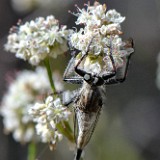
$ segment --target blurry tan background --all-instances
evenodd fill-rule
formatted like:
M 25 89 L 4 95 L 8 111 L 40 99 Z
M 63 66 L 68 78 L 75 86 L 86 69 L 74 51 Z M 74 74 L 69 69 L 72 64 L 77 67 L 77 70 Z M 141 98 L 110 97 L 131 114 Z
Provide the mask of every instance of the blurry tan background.
M 122 25 L 122 29 L 124 32 L 123 38 L 127 40 L 128 36 L 133 38 L 135 42 L 135 53 L 132 58 L 126 82 L 120 85 L 110 86 L 107 87 L 107 99 L 101 117 L 91 141 L 85 150 L 85 159 L 88 160 L 160 160 L 160 90 L 157 89 L 156 84 L 157 56 L 160 51 L 160 0 L 108 0 L 104 1 L 102 0 L 98 2 L 107 4 L 109 10 L 114 8 L 124 16 L 126 16 L 126 20 Z M 17 10 L 12 0 L 1 0 L 0 3 L 0 100 L 8 87 L 5 78 L 7 73 L 11 73 L 16 70 L 20 70 L 24 68 L 29 68 L 29 66 L 21 60 L 16 59 L 12 54 L 4 52 L 3 46 L 6 41 L 6 37 L 8 33 L 9 28 L 13 25 L 20 19 L 24 21 L 32 19 L 39 16 L 45 16 L 53 13 L 57 19 L 59 19 L 61 24 L 66 24 L 70 27 L 75 26 L 74 22 L 76 18 L 72 15 L 68 13 L 68 10 L 76 11 L 74 5 L 77 4 L 81 7 L 88 1 L 76 0 L 50 0 L 54 4 L 47 6 L 48 1 L 42 1 L 41 8 L 38 6 L 27 9 L 26 5 L 20 5 Z M 2 118 L 0 118 L 0 160 L 27 160 L 26 156 L 27 150 L 26 146 L 21 146 L 13 140 L 11 135 L 6 137 L 3 133 L 3 129 Z M 66 143 L 61 143 L 57 146 L 57 150 L 53 153 L 50 152 L 42 146 L 38 151 L 39 156 L 39 160 L 69 160 L 73 159 L 73 153 L 69 151 Z M 14 0 L 19 5 L 22 0 Z M 94 0 L 91 0 L 91 4 L 93 4 Z

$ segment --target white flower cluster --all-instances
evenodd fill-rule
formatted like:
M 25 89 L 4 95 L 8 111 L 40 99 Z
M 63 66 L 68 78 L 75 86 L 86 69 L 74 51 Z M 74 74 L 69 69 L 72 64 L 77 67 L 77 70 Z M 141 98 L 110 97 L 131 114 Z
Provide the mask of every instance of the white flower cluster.
M 78 12 L 79 13 L 74 14 L 78 17 L 76 23 L 78 25 L 83 24 L 85 28 L 81 28 L 78 32 L 76 31 L 71 35 L 70 40 L 71 46 L 81 51 L 81 55 L 85 53 L 89 44 L 90 44 L 89 49 L 89 55 L 91 55 L 92 59 L 100 58 L 104 60 L 102 61 L 104 62 L 107 69 L 113 68 L 111 65 L 111 60 L 109 59 L 109 55 L 112 54 L 117 68 L 123 65 L 123 57 L 127 56 L 131 53 L 133 52 L 133 48 L 125 48 L 125 44 L 120 37 L 122 33 L 120 24 L 125 20 L 125 17 L 122 17 L 115 9 L 106 11 L 107 10 L 106 5 L 102 5 L 98 2 L 95 2 L 93 6 L 87 5 L 87 9 L 79 9 L 77 6 Z M 101 66 L 97 60 L 94 66 L 97 66 L 97 70 L 102 70 Z M 88 69 L 90 66 L 85 67 Z
M 23 143 L 30 142 L 30 141 L 35 139 L 35 128 L 34 130 L 35 125 L 32 120 L 31 116 L 28 114 L 28 110 L 30 106 L 33 106 L 35 102 L 42 102 L 45 95 L 46 96 L 50 90 L 50 86 L 46 71 L 44 68 L 38 67 L 35 72 L 31 71 L 25 71 L 27 70 L 18 73 L 16 79 L 10 84 L 7 92 L 4 96 L 2 100 L 1 106 L 0 113 L 3 118 L 4 128 L 6 133 L 13 133 L 13 136 L 15 140 L 20 142 Z M 57 87 L 63 88 L 60 85 L 60 80 L 57 84 Z
M 59 23 L 57 19 L 56 20 L 54 16 L 49 16 L 45 19 L 42 17 L 36 18 L 35 21 L 26 22 L 25 24 L 15 27 L 11 28 L 11 32 L 9 36 L 8 35 L 8 40 L 6 44 L 5 45 L 5 49 L 17 55 L 15 56 L 17 57 L 26 60 L 27 60 L 33 65 L 37 65 L 47 57 L 51 57 L 55 58 L 59 55 L 67 51 L 68 49 L 67 43 L 67 39 L 69 32 L 71 31 L 66 29 L 66 26 L 59 27 Z
M 60 98 L 53 98 L 52 96 L 48 96 L 45 102 L 46 103 L 37 103 L 29 109 L 29 114 L 32 115 L 33 120 L 36 124 L 36 130 L 37 134 L 41 137 L 41 141 L 45 143 L 48 142 L 52 145 L 54 146 L 56 143 L 62 139 L 63 135 L 58 131 L 57 126 L 60 122 L 68 120 L 69 116 L 70 116 L 71 112 L 66 109 L 68 108 L 63 107 Z

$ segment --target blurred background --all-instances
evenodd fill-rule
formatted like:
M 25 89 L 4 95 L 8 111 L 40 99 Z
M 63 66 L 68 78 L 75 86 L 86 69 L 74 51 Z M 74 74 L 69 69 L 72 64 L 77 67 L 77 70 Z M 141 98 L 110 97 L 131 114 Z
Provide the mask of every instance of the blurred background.
M 99 0 L 100 3 L 106 3 L 109 10 L 110 9 L 115 9 L 127 18 L 122 25 L 122 31 L 124 32 L 123 39 L 126 39 L 132 37 L 135 43 L 135 53 L 132 57 L 127 79 L 125 83 L 119 85 L 109 86 L 106 88 L 107 92 L 107 99 L 102 113 L 96 129 L 90 142 L 85 151 L 85 159 L 88 160 L 160 160 L 160 91 L 156 85 L 157 67 L 158 69 L 157 57 L 160 50 L 160 0 L 104 0 Z M 11 26 L 17 23 L 18 19 L 22 19 L 24 22 L 40 16 L 46 16 L 52 14 L 58 19 L 59 19 L 61 24 L 66 24 L 69 28 L 76 25 L 74 23 L 76 17 L 68 13 L 68 10 L 75 11 L 75 4 L 82 8 L 84 4 L 88 2 L 88 0 L 37 0 L 1 0 L 0 3 L 0 101 L 7 88 L 5 74 L 19 70 L 30 67 L 23 61 L 15 58 L 12 54 L 5 52 L 3 46 L 6 41 L 6 37 Z M 4 135 L 3 130 L 2 118 L 0 118 L 0 160 L 27 160 L 27 147 L 21 145 L 13 140 L 11 135 L 7 136 Z M 69 160 L 73 159 L 73 152 L 69 150 L 65 140 L 59 144 L 55 152 L 50 152 L 48 148 L 40 145 L 38 152 L 39 160 Z M 62 69 L 63 70 L 68 60 L 66 60 Z M 93 4 L 94 0 L 90 0 L 91 4 Z M 63 63 L 59 61 L 60 65 Z

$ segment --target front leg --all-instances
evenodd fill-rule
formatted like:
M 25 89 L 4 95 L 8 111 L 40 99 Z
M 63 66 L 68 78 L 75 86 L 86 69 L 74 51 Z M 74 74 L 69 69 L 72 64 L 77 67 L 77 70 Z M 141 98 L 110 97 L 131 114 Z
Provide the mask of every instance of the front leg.
M 127 57 L 126 56 L 126 61 L 123 66 L 123 67 L 118 68 L 116 73 L 114 77 L 112 78 L 107 79 L 104 84 L 105 85 L 113 84 L 120 83 L 124 82 L 126 80 L 128 68 L 130 60 L 131 54 Z
M 125 81 L 126 79 L 128 69 L 130 61 L 130 59 L 134 51 L 134 44 L 132 39 L 130 38 L 131 39 L 127 40 L 125 45 L 123 49 L 125 50 L 126 49 L 132 49 L 130 52 L 130 54 L 128 56 L 124 57 L 124 61 L 125 61 L 122 67 L 118 68 L 114 77 L 109 79 L 105 81 L 105 85 L 112 84 L 121 83 Z
M 69 83 L 76 84 L 82 84 L 83 82 L 83 78 L 80 77 L 70 76 L 70 74 L 74 73 L 75 61 L 75 56 L 73 56 L 69 62 L 67 67 L 64 73 L 63 78 L 64 81 Z
M 82 77 L 86 76 L 84 75 L 89 73 L 87 73 L 87 72 L 79 68 L 78 68 L 82 61 L 87 57 L 89 52 L 90 46 L 94 38 L 94 36 L 93 36 L 89 43 L 87 47 L 84 55 L 82 55 L 82 56 L 79 60 L 75 67 L 75 72 L 81 76 Z

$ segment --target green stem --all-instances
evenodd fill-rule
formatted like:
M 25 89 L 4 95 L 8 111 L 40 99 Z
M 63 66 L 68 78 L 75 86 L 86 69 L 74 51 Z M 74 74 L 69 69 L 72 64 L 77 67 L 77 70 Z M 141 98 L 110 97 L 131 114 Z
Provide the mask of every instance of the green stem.
M 63 122 L 57 124 L 56 126 L 59 131 L 71 142 L 74 143 L 75 142 L 74 139 L 73 133 L 71 128 L 68 122 L 67 121 L 63 121 Z
M 28 156 L 27 160 L 35 160 L 36 158 L 36 144 L 34 142 L 30 142 L 32 143 L 29 143 L 28 148 Z
M 45 66 L 47 70 L 48 76 L 50 83 L 53 93 L 56 92 L 55 86 L 54 83 L 52 76 L 52 73 L 50 65 L 49 58 L 46 58 L 44 61 Z

